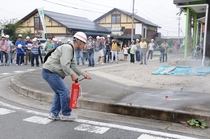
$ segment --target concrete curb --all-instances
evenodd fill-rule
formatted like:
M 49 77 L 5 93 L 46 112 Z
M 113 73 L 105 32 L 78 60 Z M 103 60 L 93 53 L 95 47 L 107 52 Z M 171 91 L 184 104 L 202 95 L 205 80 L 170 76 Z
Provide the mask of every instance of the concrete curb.
M 42 90 L 42 92 L 38 90 L 35 90 L 31 88 L 25 86 L 19 83 L 19 81 L 17 79 L 24 74 L 26 74 L 31 72 L 33 71 L 30 71 L 26 72 L 16 75 L 12 77 L 10 83 L 11 81 L 11 83 L 10 87 L 16 92 L 28 97 L 31 98 L 35 99 L 40 101 L 49 102 L 51 103 L 53 99 L 54 95 L 49 93 L 43 92 Z
M 135 106 L 123 104 L 118 104 L 102 102 L 89 100 L 85 99 L 80 99 L 79 97 L 79 103 L 78 108 L 97 111 L 105 112 L 110 113 L 119 114 L 144 118 L 173 122 L 180 123 L 180 121 L 186 121 L 193 118 L 206 121 L 208 124 L 210 121 L 210 115 L 208 114 L 201 114 L 197 112 L 191 112 L 172 109 L 169 109 L 157 108 L 146 106 Z M 33 89 L 20 84 L 17 79 L 21 76 L 21 75 L 29 73 L 27 72 L 20 74 L 13 77 L 12 76 L 11 83 L 11 88 L 18 93 L 19 93 L 30 98 L 32 98 L 41 101 L 48 102 L 52 102 L 54 95 L 49 93 L 38 91 L 40 90 L 33 90 Z

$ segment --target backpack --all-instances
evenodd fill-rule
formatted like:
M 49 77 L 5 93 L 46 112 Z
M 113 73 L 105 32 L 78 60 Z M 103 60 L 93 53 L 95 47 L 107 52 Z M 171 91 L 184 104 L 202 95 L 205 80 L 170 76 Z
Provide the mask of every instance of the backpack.
M 45 57 L 44 58 L 44 64 L 46 62 L 49 56 L 51 56 L 51 55 L 56 49 L 55 47 L 53 50 L 49 51 Z M 74 48 L 72 44 L 68 43 L 65 43 L 70 45 L 71 45 L 71 46 L 73 50 L 73 58 L 70 60 L 72 61 L 74 57 Z

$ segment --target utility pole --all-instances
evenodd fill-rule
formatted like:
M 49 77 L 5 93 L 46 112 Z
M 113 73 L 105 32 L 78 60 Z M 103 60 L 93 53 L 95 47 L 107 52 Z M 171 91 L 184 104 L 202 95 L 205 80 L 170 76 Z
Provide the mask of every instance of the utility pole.
M 177 18 L 178 22 L 178 39 L 180 39 L 180 23 L 181 17 L 179 17 Z
M 132 29 L 131 38 L 131 42 L 133 39 L 133 32 L 134 26 L 133 28 L 134 24 L 134 0 L 133 0 L 133 4 L 132 13 Z

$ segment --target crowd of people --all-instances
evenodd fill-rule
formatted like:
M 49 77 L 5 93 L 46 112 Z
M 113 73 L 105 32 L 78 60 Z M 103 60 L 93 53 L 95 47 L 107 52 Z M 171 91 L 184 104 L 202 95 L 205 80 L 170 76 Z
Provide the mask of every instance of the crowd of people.
M 132 40 L 130 45 L 124 44 L 122 48 L 116 37 L 112 37 L 108 34 L 106 39 L 103 37 L 97 36 L 95 40 L 92 36 L 89 36 L 86 44 L 83 50 L 75 50 L 76 65 L 83 65 L 88 64 L 89 67 L 94 67 L 96 64 L 113 63 L 115 60 L 117 64 L 119 59 L 118 55 L 121 50 L 123 51 L 124 61 L 128 61 L 128 56 L 130 55 L 130 63 L 140 62 L 140 64 L 147 64 L 147 60 L 152 60 L 153 56 L 153 52 L 156 46 L 152 38 L 148 45 L 143 37 L 140 42 L 139 39 Z M 24 41 L 21 34 L 19 34 L 14 45 L 9 39 L 9 35 L 2 35 L 0 43 L 0 56 L 1 66 L 5 65 L 8 66 L 14 63 L 18 66 L 26 65 L 30 63 L 32 67 L 35 66 L 39 67 L 39 65 L 44 63 L 42 50 L 47 54 L 47 53 L 63 44 L 62 41 L 55 38 L 48 38 L 44 46 L 44 49 L 42 49 L 42 45 L 37 38 L 31 39 L 28 35 Z M 165 41 L 159 46 L 160 54 L 160 62 L 167 62 L 167 50 L 169 47 L 168 43 Z M 95 52 L 97 52 L 98 56 L 95 62 Z M 69 38 L 66 43 L 72 43 Z M 34 64 L 34 60 L 37 62 Z

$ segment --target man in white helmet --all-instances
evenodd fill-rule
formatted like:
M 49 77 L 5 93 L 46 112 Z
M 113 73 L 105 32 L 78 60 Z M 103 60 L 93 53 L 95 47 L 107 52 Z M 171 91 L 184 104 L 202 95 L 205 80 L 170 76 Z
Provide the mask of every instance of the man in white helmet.
M 7 54 L 8 45 L 7 40 L 6 40 L 4 35 L 2 35 L 0 43 L 1 55 L 1 66 L 5 65 L 9 65 L 7 64 L 8 58 L 8 52 Z M 4 60 L 5 58 L 5 62 L 4 64 Z
M 8 62 L 7 60 L 8 64 L 9 65 L 13 63 L 12 53 L 13 55 L 12 51 L 13 53 L 13 49 L 14 43 L 13 45 L 12 41 L 9 40 L 9 35 L 6 35 L 5 37 L 7 41 L 8 45 L 7 51 L 8 55 Z
M 42 76 L 48 83 L 51 87 L 55 93 L 55 96 L 52 105 L 51 111 L 48 118 L 53 120 L 57 120 L 59 119 L 65 121 L 72 121 L 76 119 L 76 116 L 72 116 L 71 114 L 71 110 L 69 107 L 69 92 L 70 92 L 67 86 L 64 82 L 63 80 L 66 76 L 70 76 L 72 80 L 72 81 L 76 81 L 79 78 L 73 73 L 75 72 L 78 76 L 82 75 L 83 76 L 87 79 L 92 79 L 89 75 L 84 72 L 83 72 L 78 68 L 74 58 L 74 50 L 83 50 L 85 45 L 86 45 L 87 37 L 83 32 L 77 32 L 73 37 L 73 43 L 74 47 L 69 44 L 64 44 L 60 46 L 53 52 L 51 54 L 43 65 Z M 60 115 L 58 114 L 61 113 Z
M 32 53 L 31 52 L 32 44 L 33 44 L 30 37 L 28 35 L 26 38 L 26 43 L 25 41 L 26 45 L 26 50 L 25 63 L 23 64 L 27 65 L 29 60 L 30 63 Z
M 18 38 L 15 44 L 17 56 L 16 59 L 16 66 L 21 65 L 22 66 L 24 62 L 24 55 L 25 51 L 24 48 L 26 45 L 24 41 L 22 39 L 22 35 L 20 34 L 19 33 Z

